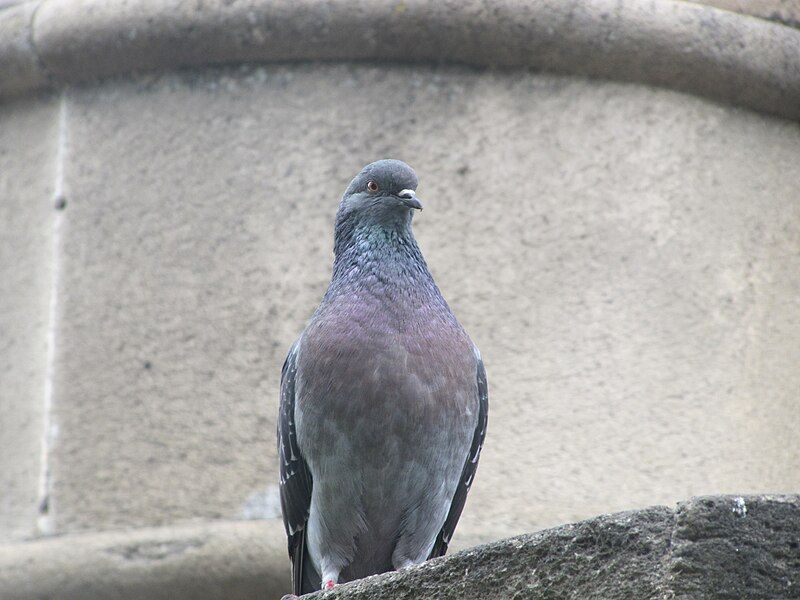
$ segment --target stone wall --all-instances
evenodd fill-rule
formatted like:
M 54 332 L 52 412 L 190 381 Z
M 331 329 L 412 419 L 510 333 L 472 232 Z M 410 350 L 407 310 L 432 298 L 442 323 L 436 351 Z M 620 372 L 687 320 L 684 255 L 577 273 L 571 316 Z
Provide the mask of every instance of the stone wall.
M 0 540 L 7 543 L 4 572 L 26 577 L 24 557 L 77 553 L 113 581 L 118 568 L 101 560 L 109 548 L 157 548 L 132 552 L 138 581 L 158 565 L 164 586 L 269 576 L 268 597 L 279 592 L 288 574 L 277 498 L 274 437 L 279 369 L 285 353 L 322 294 L 330 273 L 333 213 L 348 179 L 365 163 L 385 155 L 405 159 L 418 170 L 426 209 L 414 226 L 437 282 L 484 354 L 490 380 L 491 423 L 478 477 L 454 541 L 455 549 L 617 510 L 677 501 L 692 494 L 793 491 L 800 487 L 797 396 L 800 325 L 800 195 L 793 174 L 800 151 L 800 31 L 776 24 L 683 2 L 467 3 L 455 14 L 438 4 L 344 1 L 329 5 L 253 1 L 168 11 L 153 3 L 45 0 L 0 7 L 0 333 Z M 261 535 L 267 538 L 246 557 L 230 550 Z M 214 542 L 200 550 L 191 541 L 207 537 Z M 407 47 L 389 42 L 410 31 Z

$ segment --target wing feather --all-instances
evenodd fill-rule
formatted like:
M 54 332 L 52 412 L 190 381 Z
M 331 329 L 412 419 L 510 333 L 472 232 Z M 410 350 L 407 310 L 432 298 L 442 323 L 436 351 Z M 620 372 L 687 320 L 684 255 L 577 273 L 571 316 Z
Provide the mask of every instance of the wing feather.
M 441 556 L 445 554 L 465 504 L 467 496 L 476 472 L 480 454 L 485 438 L 488 420 L 488 384 L 484 364 L 476 349 L 476 354 L 478 358 L 477 371 L 477 388 L 479 404 L 479 411 L 477 424 L 474 432 L 470 450 L 467 456 L 451 506 L 443 526 L 437 537 L 429 558 Z
M 280 495 L 283 518 L 288 540 L 288 550 L 293 566 L 293 593 L 299 596 L 302 592 L 304 565 L 307 555 L 305 549 L 305 528 L 308 520 L 312 486 L 312 477 L 298 446 L 295 416 L 295 391 L 296 359 L 300 342 L 299 339 L 292 347 L 283 365 L 281 376 L 280 402 L 277 437 L 278 443 L 280 483 Z

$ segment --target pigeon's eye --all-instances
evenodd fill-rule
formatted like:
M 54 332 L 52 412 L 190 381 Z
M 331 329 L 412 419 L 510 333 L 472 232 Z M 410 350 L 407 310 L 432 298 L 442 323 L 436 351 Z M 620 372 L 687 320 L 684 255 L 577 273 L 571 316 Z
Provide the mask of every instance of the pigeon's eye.
M 377 183 L 371 180 L 367 182 L 367 190 L 373 193 L 378 191 L 379 187 Z

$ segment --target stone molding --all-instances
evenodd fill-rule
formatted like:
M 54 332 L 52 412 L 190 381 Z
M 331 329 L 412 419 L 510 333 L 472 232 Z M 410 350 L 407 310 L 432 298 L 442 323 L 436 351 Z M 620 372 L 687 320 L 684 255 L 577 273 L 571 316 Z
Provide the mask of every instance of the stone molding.
M 800 0 L 688 0 L 696 3 L 708 5 L 727 10 L 777 22 L 793 27 L 800 27 Z
M 707 6 L 672 0 L 604 0 L 520 2 L 516 0 L 445 0 L 437 3 L 426 0 L 249 0 L 213 3 L 166 3 L 143 0 L 112 2 L 105 0 L 34 0 L 0 9 L 0 97 L 52 89 L 123 74 L 245 62 L 364 61 L 407 63 L 452 63 L 479 67 L 524 68 L 660 86 L 792 119 L 800 119 L 800 30 Z

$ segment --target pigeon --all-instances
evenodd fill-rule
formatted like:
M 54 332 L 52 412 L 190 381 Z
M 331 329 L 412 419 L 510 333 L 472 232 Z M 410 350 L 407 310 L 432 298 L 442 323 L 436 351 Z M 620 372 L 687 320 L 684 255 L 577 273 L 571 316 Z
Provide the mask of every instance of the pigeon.
M 278 440 L 281 505 L 292 565 L 294 594 L 300 595 L 379 573 L 403 569 L 445 554 L 472 484 L 486 432 L 488 409 L 487 377 L 481 355 L 448 306 L 435 283 L 412 232 L 412 215 L 423 207 L 416 193 L 418 179 L 412 168 L 400 160 L 383 159 L 365 166 L 345 190 L 336 215 L 332 279 L 323 299 L 287 355 L 281 376 Z

